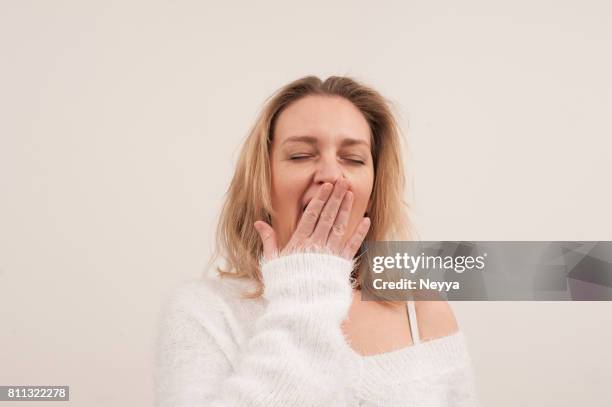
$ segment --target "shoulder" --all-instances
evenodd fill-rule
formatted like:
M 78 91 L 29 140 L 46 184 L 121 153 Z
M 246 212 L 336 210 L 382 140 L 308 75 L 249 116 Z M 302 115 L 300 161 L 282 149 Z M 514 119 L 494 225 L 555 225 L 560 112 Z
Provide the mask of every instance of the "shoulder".
M 415 306 L 421 339 L 425 341 L 431 339 L 449 336 L 459 331 L 459 327 L 453 311 L 449 303 L 443 300 L 435 301 L 415 301 Z
M 199 278 L 183 282 L 170 291 L 169 295 L 164 299 L 161 310 L 162 316 L 166 318 L 194 318 L 201 321 L 213 319 L 217 316 L 227 315 L 232 309 L 245 303 L 241 297 L 241 293 L 252 288 L 252 284 L 242 279 L 222 279 L 216 276 L 206 275 Z
M 229 347 L 244 339 L 243 330 L 248 328 L 251 320 L 261 312 L 260 302 L 241 298 L 242 289 L 248 284 L 240 280 L 228 280 L 215 277 L 203 277 L 195 280 L 186 281 L 173 288 L 164 300 L 157 316 L 157 348 L 160 353 L 167 350 L 171 351 L 177 347 L 190 348 L 207 346 L 213 343 L 228 352 L 232 352 Z
M 199 304 L 205 303 L 212 304 L 223 300 L 223 295 L 221 288 L 220 290 L 219 282 L 209 277 L 203 277 L 201 278 L 185 281 L 174 287 L 166 298 L 164 304 L 165 308 L 179 308 L 188 309 Z

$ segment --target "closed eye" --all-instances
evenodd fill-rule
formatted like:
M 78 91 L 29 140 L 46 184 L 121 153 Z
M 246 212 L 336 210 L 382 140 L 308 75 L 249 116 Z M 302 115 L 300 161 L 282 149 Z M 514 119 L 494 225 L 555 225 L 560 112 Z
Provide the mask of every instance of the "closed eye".
M 299 156 L 294 156 L 290 157 L 290 160 L 297 160 L 295 161 L 305 159 L 311 157 L 307 155 L 301 155 Z
M 352 163 L 360 165 L 364 165 L 366 163 L 363 160 L 354 158 L 346 158 L 346 160 L 350 161 Z
M 343 158 L 347 161 L 348 161 L 353 164 L 358 165 L 365 165 L 365 161 L 361 159 L 357 158 Z M 303 160 L 313 157 L 310 155 L 295 155 L 297 156 L 293 156 L 289 157 L 289 160 L 296 161 Z

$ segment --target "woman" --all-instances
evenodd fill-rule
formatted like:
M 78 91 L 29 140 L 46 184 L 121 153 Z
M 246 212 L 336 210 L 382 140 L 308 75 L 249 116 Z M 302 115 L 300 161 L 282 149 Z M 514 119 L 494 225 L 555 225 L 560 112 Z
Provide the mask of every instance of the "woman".
M 161 320 L 155 380 L 158 406 L 476 406 L 469 354 L 450 307 L 445 301 L 389 302 L 360 301 L 360 287 L 355 284 L 359 267 L 359 252 L 364 240 L 406 240 L 411 236 L 403 201 L 404 183 L 398 127 L 385 99 L 374 90 L 346 77 L 331 77 L 324 81 L 308 76 L 282 87 L 267 103 L 243 147 L 218 226 L 218 252 L 228 264 L 217 273 L 180 287 L 167 303 Z

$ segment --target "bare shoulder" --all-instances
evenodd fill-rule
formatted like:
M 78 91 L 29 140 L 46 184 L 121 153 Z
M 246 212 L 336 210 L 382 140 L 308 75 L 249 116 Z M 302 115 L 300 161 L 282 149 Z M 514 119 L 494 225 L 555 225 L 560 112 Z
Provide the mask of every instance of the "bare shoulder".
M 420 336 L 423 341 L 451 335 L 458 331 L 459 327 L 453 311 L 449 303 L 443 300 L 436 301 L 415 301 L 415 307 Z

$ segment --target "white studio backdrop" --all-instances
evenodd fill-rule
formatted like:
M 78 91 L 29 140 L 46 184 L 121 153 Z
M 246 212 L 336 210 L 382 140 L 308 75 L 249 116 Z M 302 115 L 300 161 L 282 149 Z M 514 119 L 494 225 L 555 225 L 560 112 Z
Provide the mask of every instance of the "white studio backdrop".
M 305 75 L 350 75 L 375 87 L 394 103 L 410 151 L 405 152 L 414 220 L 422 240 L 612 240 L 611 189 L 612 6 L 606 1 L 447 1 L 347 2 L 49 1 L 0 1 L 0 321 L 0 385 L 70 385 L 72 402 L 53 404 L 90 407 L 151 405 L 153 401 L 152 366 L 157 314 L 161 303 L 174 287 L 201 274 L 210 253 L 215 220 L 241 145 L 266 97 L 282 85 Z M 470 344 L 482 406 L 605 406 L 608 402 L 612 357 L 612 302 L 454 302 L 453 307 Z

